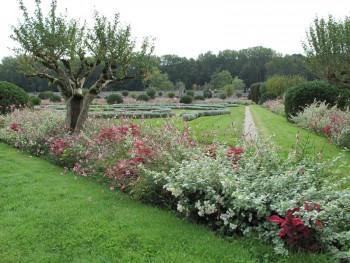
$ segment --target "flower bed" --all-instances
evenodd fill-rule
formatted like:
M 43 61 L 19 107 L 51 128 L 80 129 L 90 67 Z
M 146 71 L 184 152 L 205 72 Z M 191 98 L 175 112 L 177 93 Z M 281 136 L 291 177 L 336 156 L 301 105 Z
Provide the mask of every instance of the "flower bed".
M 28 109 L 0 117 L 0 139 L 31 154 L 40 156 L 63 166 L 65 170 L 71 170 L 80 175 L 108 184 L 111 190 L 118 188 L 142 201 L 173 209 L 180 214 L 211 226 L 215 230 L 226 235 L 242 235 L 256 237 L 274 244 L 277 253 L 287 253 L 287 249 L 303 249 L 311 251 L 331 253 L 336 261 L 349 259 L 350 237 L 349 229 L 350 221 L 350 190 L 339 190 L 341 183 L 331 179 L 335 174 L 333 167 L 337 160 L 321 160 L 315 156 L 302 156 L 299 151 L 291 152 L 288 158 L 284 158 L 275 146 L 267 142 L 252 146 L 246 146 L 242 140 L 236 147 L 229 148 L 217 142 L 202 146 L 195 142 L 187 126 L 180 132 L 174 128 L 171 122 L 165 121 L 163 126 L 151 129 L 143 122 L 137 125 L 133 124 L 129 119 L 120 119 L 117 124 L 114 120 L 96 119 L 89 119 L 83 132 L 76 134 L 68 133 L 64 128 L 64 114 L 48 109 L 33 112 Z
M 292 121 L 296 123 L 299 126 L 306 129 L 311 130 L 318 134 L 325 136 L 333 143 L 342 147 L 346 147 L 350 151 L 350 110 L 344 111 L 339 110 L 336 106 L 330 107 L 324 102 L 315 102 L 306 108 L 296 116 L 292 117 Z

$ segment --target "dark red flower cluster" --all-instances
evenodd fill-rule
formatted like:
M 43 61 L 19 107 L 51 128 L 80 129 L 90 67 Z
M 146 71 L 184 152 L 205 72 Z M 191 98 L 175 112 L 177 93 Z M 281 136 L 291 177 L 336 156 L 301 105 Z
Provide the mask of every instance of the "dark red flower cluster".
M 236 164 L 237 164 L 237 163 L 241 157 L 241 154 L 245 151 L 241 148 L 231 147 L 233 148 L 230 148 L 228 152 L 226 154 L 227 157 L 232 158 L 233 163 Z
M 104 129 L 106 128 L 101 128 L 101 132 L 99 136 L 99 137 L 94 138 L 95 141 L 99 143 L 101 139 L 105 139 L 106 140 L 119 142 L 122 138 L 126 136 L 129 131 L 130 131 L 133 136 L 137 136 L 141 134 L 141 131 L 139 130 L 137 125 L 131 124 L 129 126 L 111 127 L 113 128 Z
M 19 131 L 19 127 L 22 125 L 19 123 L 11 123 L 10 126 L 10 128 L 14 131 L 18 132 Z
M 313 229 L 305 225 L 302 219 L 293 214 L 300 211 L 300 207 L 292 209 L 288 210 L 284 219 L 276 215 L 269 217 L 268 220 L 270 222 L 281 224 L 281 230 L 278 234 L 278 236 L 282 237 L 288 245 L 289 244 L 296 245 L 309 250 L 313 251 L 318 249 L 316 242 L 313 238 L 312 233 L 313 233 Z M 305 210 L 309 212 L 315 210 L 321 212 L 320 205 L 315 203 L 309 202 L 304 202 L 304 206 Z M 321 228 L 324 227 L 320 221 L 316 220 L 315 225 Z M 309 222 L 311 223 L 311 218 L 309 218 Z
M 325 131 L 327 137 L 330 137 L 331 135 L 331 127 L 332 126 L 328 125 L 324 127 L 324 131 Z
M 68 139 L 62 138 L 61 139 L 55 140 L 51 146 L 50 148 L 51 152 L 55 154 L 60 157 L 64 152 L 64 151 L 69 145 Z

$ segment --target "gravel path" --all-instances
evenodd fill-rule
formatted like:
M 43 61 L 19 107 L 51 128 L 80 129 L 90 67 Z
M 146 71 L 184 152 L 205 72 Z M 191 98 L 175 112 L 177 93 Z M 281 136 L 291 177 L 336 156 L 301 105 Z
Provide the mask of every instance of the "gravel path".
M 249 142 L 257 142 L 258 138 L 258 135 L 256 127 L 253 119 L 251 114 L 249 106 L 246 106 L 245 111 L 244 129 L 244 133 L 243 134 L 245 139 Z

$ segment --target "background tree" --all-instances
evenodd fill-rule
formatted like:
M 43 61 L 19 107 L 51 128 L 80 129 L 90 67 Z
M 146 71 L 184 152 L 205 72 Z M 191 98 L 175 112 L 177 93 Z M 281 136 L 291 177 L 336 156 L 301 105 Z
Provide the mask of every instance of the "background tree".
M 22 0 L 19 0 L 19 5 L 23 15 L 23 19 L 17 27 L 13 27 L 13 33 L 12 38 L 21 46 L 15 50 L 18 56 L 21 68 L 27 76 L 36 76 L 49 80 L 49 83 L 57 88 L 66 102 L 67 114 L 66 126 L 77 131 L 81 129 L 88 115 L 89 106 L 95 97 L 110 84 L 123 82 L 127 80 L 135 79 L 143 75 L 147 68 L 147 59 L 154 50 L 146 37 L 139 52 L 135 52 L 135 41 L 131 39 L 131 26 L 121 27 L 119 17 L 117 13 L 111 23 L 106 17 L 99 15 L 95 10 L 94 17 L 94 27 L 88 28 L 86 24 L 80 25 L 78 20 L 68 19 L 66 14 L 57 15 L 57 0 L 52 0 L 50 11 L 45 18 L 42 12 L 39 0 L 35 0 L 36 6 L 33 17 L 29 16 L 28 12 Z M 101 71 L 97 79 L 88 89 L 84 97 L 82 92 L 85 81 L 101 64 Z
M 245 84 L 243 80 L 238 78 L 238 76 L 237 76 L 232 80 L 232 84 L 234 88 L 234 90 L 239 91 L 243 90 L 245 88 Z
M 327 22 L 324 18 L 320 19 L 316 18 L 313 25 L 309 27 L 307 34 L 307 40 L 303 44 L 304 52 L 305 50 L 307 56 L 306 63 L 312 71 L 322 79 L 340 87 L 350 88 L 350 18 L 346 17 L 343 21 L 337 21 L 330 15 Z
M 211 78 L 210 84 L 215 88 L 219 89 L 223 89 L 226 85 L 231 84 L 233 79 L 231 73 L 227 70 L 222 70 L 224 71 L 217 72 L 212 75 Z
M 145 77 L 145 81 L 148 87 L 152 87 L 156 89 L 157 90 L 167 90 L 172 89 L 174 88 L 174 84 L 168 79 L 168 74 L 166 73 L 161 73 L 159 69 L 156 67 L 152 67 L 152 69 L 150 73 Z
M 276 76 L 269 77 L 266 82 L 267 90 L 267 92 L 273 93 L 274 94 L 279 97 L 280 97 L 290 88 L 298 84 L 302 83 L 306 81 L 303 77 L 299 75 L 293 76 L 280 76 L 276 75 Z

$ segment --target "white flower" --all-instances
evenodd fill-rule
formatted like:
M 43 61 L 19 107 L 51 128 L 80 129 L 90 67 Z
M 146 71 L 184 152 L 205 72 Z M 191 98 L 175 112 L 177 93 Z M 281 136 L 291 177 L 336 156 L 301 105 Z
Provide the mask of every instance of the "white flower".
M 236 226 L 238 225 L 230 223 L 230 225 L 229 225 L 232 230 L 234 230 L 238 227 Z

